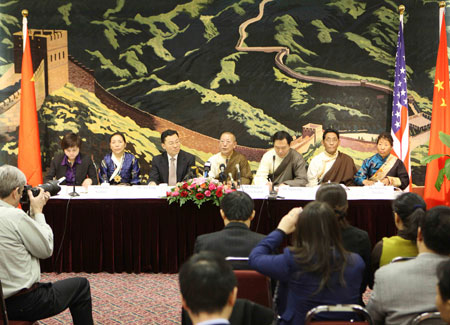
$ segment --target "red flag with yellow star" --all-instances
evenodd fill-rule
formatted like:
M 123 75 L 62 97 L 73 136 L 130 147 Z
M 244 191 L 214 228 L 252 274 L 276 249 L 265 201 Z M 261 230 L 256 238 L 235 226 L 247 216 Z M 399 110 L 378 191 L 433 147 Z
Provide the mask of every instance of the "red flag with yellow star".
M 30 43 L 28 35 L 27 20 L 25 16 L 23 19 L 23 28 L 24 50 L 22 60 L 21 83 L 20 114 L 18 153 L 18 167 L 26 176 L 28 184 L 35 186 L 42 183 L 42 178 L 41 155 L 38 123 L 35 92 L 33 68 L 32 61 Z
M 429 145 L 429 155 L 438 154 L 450 154 L 450 148 L 444 145 L 439 138 L 439 131 L 450 135 L 450 101 L 449 74 L 447 50 L 447 40 L 445 18 L 445 14 L 443 17 L 441 27 L 439 47 L 436 65 L 434 88 L 432 114 Z M 428 208 L 440 205 L 445 205 L 450 206 L 450 180 L 444 177 L 444 181 L 440 191 L 436 190 L 435 183 L 439 173 L 439 170 L 443 168 L 448 157 L 441 157 L 430 162 L 427 166 L 425 182 L 424 197 Z

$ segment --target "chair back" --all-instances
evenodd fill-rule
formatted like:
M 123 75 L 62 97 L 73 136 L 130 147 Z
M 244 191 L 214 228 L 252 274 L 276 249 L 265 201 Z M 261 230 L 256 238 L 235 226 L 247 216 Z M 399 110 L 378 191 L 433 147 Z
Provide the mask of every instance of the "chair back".
M 410 257 L 398 256 L 394 258 L 393 258 L 390 263 L 391 264 L 393 263 L 406 261 L 414 259 L 416 257 Z
M 235 275 L 238 283 L 238 291 L 237 298 L 247 299 L 261 305 L 271 308 L 272 304 L 272 298 L 270 280 L 268 277 L 256 271 L 252 270 L 234 270 Z
M 8 319 L 7 315 L 5 302 L 4 299 L 2 286 L 1 281 L 0 279 L 0 295 L 1 303 L 0 301 L 1 317 L 0 322 L 3 322 L 3 324 L 8 325 Z
M 313 324 L 316 325 L 358 325 L 356 324 L 365 325 L 372 325 L 373 323 L 372 319 L 367 310 L 360 305 L 352 304 L 340 304 L 336 305 L 321 305 L 309 310 L 305 318 L 305 325 Z M 319 313 L 330 313 L 346 313 L 344 314 L 353 313 L 358 315 L 364 320 L 360 321 L 350 320 L 346 321 L 340 320 L 319 320 L 315 321 L 314 319 Z
M 35 322 L 29 321 L 22 321 L 8 320 L 5 301 L 4 299 L 2 285 L 0 279 L 0 310 L 1 312 L 0 325 L 31 325 L 35 324 Z
M 447 323 L 442 320 L 439 312 L 426 312 L 417 316 L 412 320 L 411 325 L 446 325 Z

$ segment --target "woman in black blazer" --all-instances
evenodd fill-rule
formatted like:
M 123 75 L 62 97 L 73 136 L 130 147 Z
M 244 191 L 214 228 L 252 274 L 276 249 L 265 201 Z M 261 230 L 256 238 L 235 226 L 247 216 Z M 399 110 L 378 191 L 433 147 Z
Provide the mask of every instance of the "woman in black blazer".
M 81 153 L 80 152 L 82 141 L 78 134 L 71 132 L 62 137 L 61 146 L 64 152 L 56 155 L 51 162 L 49 171 L 45 177 L 44 182 L 57 178 L 66 177 L 65 181 L 60 184 L 66 185 L 74 185 L 86 187 L 90 185 L 98 185 L 96 170 L 92 161 L 89 157 Z

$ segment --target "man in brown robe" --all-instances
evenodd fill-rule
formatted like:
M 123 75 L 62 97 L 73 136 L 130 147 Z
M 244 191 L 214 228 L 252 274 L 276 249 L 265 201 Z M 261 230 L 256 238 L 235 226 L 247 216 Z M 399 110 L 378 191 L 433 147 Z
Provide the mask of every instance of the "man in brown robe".
M 340 143 L 338 131 L 333 129 L 326 129 L 323 134 L 323 138 L 322 143 L 325 149 L 325 151 L 315 156 L 310 162 L 307 175 L 308 177 L 308 186 L 316 186 L 327 181 L 344 184 L 348 186 L 353 185 L 353 177 L 357 170 L 353 160 L 350 156 L 338 151 L 338 148 Z
M 249 163 L 245 156 L 235 151 L 237 144 L 234 134 L 230 132 L 223 132 L 219 141 L 219 148 L 220 152 L 208 159 L 211 165 L 209 176 L 220 180 L 220 173 L 222 172 L 223 181 L 231 181 L 230 174 L 235 182 L 239 182 L 242 184 L 250 184 L 253 178 Z M 221 171 L 220 166 L 223 165 L 224 171 Z

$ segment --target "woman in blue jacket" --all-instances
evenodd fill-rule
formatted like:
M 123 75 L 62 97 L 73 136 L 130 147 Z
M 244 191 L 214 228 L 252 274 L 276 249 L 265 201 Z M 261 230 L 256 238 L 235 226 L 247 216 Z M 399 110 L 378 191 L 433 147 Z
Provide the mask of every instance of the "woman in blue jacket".
M 339 304 L 358 304 L 360 295 L 360 288 L 365 264 L 358 254 L 348 252 L 343 247 L 339 225 L 334 213 L 328 204 L 324 202 L 311 202 L 303 208 L 295 208 L 282 218 L 276 230 L 273 231 L 254 248 L 249 257 L 249 265 L 263 274 L 279 281 L 276 301 L 279 324 L 304 324 L 306 313 L 315 306 L 326 304 L 330 305 Z M 293 246 L 286 247 L 281 255 L 273 255 L 288 234 L 293 234 Z

